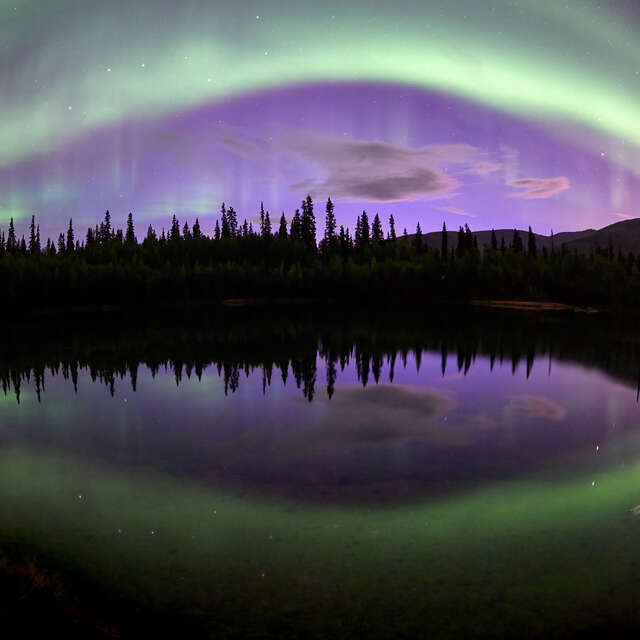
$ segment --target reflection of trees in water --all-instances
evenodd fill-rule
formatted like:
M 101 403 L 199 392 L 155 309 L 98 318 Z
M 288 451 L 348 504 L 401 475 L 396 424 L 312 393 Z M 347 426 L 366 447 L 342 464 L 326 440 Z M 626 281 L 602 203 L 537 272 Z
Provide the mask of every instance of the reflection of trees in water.
M 15 333 L 0 348 L 0 383 L 5 395 L 13 391 L 19 403 L 22 386 L 32 384 L 39 402 L 46 387 L 46 376 L 60 376 L 70 381 L 77 393 L 79 371 L 87 372 L 93 382 L 101 382 L 114 396 L 116 380 L 128 380 L 135 393 L 139 366 L 144 364 L 154 377 L 172 371 L 178 386 L 185 376 L 200 379 L 206 368 L 214 367 L 224 382 L 225 394 L 237 392 L 242 380 L 257 371 L 261 372 L 263 394 L 271 387 L 275 372 L 286 386 L 291 376 L 305 398 L 312 402 L 316 391 L 318 362 L 323 362 L 326 372 L 325 386 L 329 399 L 334 395 L 338 372 L 353 364 L 357 378 L 364 387 L 383 379 L 393 382 L 398 362 L 405 369 L 412 358 L 419 373 L 424 352 L 440 354 L 442 376 L 453 367 L 466 376 L 479 355 L 489 359 L 490 371 L 498 364 L 510 366 L 514 375 L 523 363 L 527 379 L 536 361 L 544 360 L 551 373 L 552 360 L 573 361 L 598 368 L 628 384 L 640 385 L 640 337 L 618 325 L 610 318 L 508 314 L 457 310 L 454 314 L 427 316 L 419 314 L 346 318 L 302 316 L 296 321 L 280 316 L 255 314 L 250 317 L 239 314 L 202 325 L 130 330 L 126 332 L 82 331 L 70 337 L 62 332 L 38 338 Z

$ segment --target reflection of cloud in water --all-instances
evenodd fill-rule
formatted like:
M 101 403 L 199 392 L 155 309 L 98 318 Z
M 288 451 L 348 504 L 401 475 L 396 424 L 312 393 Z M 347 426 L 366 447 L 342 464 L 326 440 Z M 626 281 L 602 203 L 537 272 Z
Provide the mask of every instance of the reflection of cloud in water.
M 474 427 L 481 429 L 495 429 L 499 424 L 496 420 L 492 418 L 485 413 L 475 414 L 468 417 L 467 422 Z
M 510 414 L 518 417 L 529 418 L 538 418 L 553 421 L 562 421 L 566 417 L 567 409 L 548 398 L 543 396 L 529 395 L 515 395 L 507 397 L 508 402 L 505 407 L 505 411 Z
M 454 408 L 455 403 L 451 395 L 445 392 L 398 385 L 380 384 L 366 388 L 356 387 L 341 387 L 339 393 L 326 403 L 328 413 L 327 420 L 312 431 L 305 434 L 305 438 L 326 443 L 334 442 L 347 443 L 378 443 L 409 438 L 430 436 L 437 432 L 444 434 L 451 430 L 447 425 L 436 420 L 445 412 Z

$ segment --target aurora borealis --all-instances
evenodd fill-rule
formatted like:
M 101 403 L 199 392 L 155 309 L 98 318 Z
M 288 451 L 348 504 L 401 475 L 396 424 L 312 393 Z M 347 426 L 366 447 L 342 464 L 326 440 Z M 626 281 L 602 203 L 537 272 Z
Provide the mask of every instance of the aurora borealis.
M 395 215 L 398 226 L 413 229 L 418 219 L 425 231 L 467 222 L 474 228 L 532 225 L 540 233 L 602 226 L 635 215 L 640 188 L 640 43 L 636 37 L 640 19 L 637 3 L 539 0 L 352 2 L 205 2 L 60 0 L 52 3 L 1 0 L 0 5 L 0 226 L 14 216 L 21 230 L 35 213 L 45 233 L 55 234 L 71 216 L 79 229 L 95 222 L 108 207 L 118 223 L 132 210 L 138 223 L 166 224 L 172 213 L 191 222 L 197 215 L 208 233 L 223 200 L 239 209 L 240 217 L 255 218 L 261 200 L 272 213 L 290 212 L 309 191 L 316 199 L 334 198 L 339 222 L 350 226 L 360 209 Z

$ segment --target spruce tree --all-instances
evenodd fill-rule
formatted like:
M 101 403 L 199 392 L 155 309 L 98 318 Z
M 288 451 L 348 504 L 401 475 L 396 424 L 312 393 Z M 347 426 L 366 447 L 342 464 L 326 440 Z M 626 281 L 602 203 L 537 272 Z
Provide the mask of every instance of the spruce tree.
M 290 235 L 291 239 L 297 242 L 302 240 L 302 222 L 299 209 L 296 209 L 290 225 Z
M 73 226 L 72 219 L 70 219 L 66 239 L 66 250 L 70 253 L 74 251 L 75 242 Z
M 286 240 L 288 235 L 287 230 L 287 223 L 286 218 L 284 212 L 283 212 L 280 219 L 278 234 L 279 239 Z
M 316 225 L 312 199 L 309 194 L 306 199 L 302 203 L 302 211 L 301 230 L 303 242 L 310 248 L 316 249 Z
M 127 219 L 127 224 L 125 238 L 125 244 L 129 246 L 133 246 L 137 244 L 134 227 L 133 220 L 131 211 L 129 213 Z
M 395 217 L 391 214 L 389 218 L 389 237 L 392 242 L 396 240 L 395 222 L 394 218 Z
M 220 240 L 221 235 L 220 226 L 218 220 L 216 220 L 215 228 L 214 233 L 214 240 Z
M 270 215 L 268 211 L 263 216 L 261 231 L 261 236 L 265 239 L 270 238 L 272 233 L 271 226 Z
M 324 235 L 324 246 L 329 251 L 334 251 L 337 245 L 336 228 L 336 219 L 334 213 L 334 205 L 329 197 L 326 204 L 325 228 Z
M 63 255 L 66 251 L 65 241 L 64 234 L 60 233 L 58 239 L 58 254 Z
M 465 224 L 464 232 L 465 240 L 465 253 L 471 253 L 473 249 L 473 236 L 468 225 L 469 224 Z
M 6 242 L 6 251 L 10 253 L 17 251 L 18 247 L 16 238 L 14 222 L 13 217 L 11 217 L 9 225 L 8 234 Z
M 196 218 L 196 219 L 193 226 L 192 232 L 192 236 L 194 240 L 201 240 L 203 236 L 201 230 L 198 218 Z
M 174 213 L 172 216 L 171 226 L 168 239 L 169 241 L 174 243 L 179 241 L 181 239 L 179 222 Z
M 443 223 L 441 239 L 441 254 L 442 258 L 446 260 L 448 255 L 448 234 L 445 221 Z
M 376 213 L 373 221 L 371 229 L 372 241 L 373 243 L 378 244 L 382 242 L 384 238 L 381 222 L 378 214 Z
M 238 233 L 238 227 L 237 214 L 233 207 L 229 207 L 227 211 L 227 218 L 229 229 L 229 233 L 231 237 L 235 237 Z
M 519 233 L 517 229 L 514 228 L 513 232 L 512 249 L 514 253 L 521 253 L 523 250 L 523 245 L 522 240 Z
M 536 242 L 535 235 L 532 231 L 531 225 L 528 229 L 528 244 L 527 251 L 528 255 L 532 258 L 537 258 L 537 247 Z
M 497 251 L 498 246 L 496 234 L 494 229 L 492 227 L 491 238 L 491 248 L 495 251 Z
M 362 246 L 368 246 L 370 242 L 370 226 L 368 218 L 366 211 L 363 211 L 361 218 L 361 240 Z
M 102 235 L 101 239 L 100 239 L 102 243 L 107 242 L 112 239 L 112 233 L 111 218 L 109 210 L 107 210 L 104 217 L 104 221 L 102 225 Z
M 35 224 L 35 216 L 32 215 L 30 226 L 29 243 L 28 248 L 29 254 L 33 255 L 39 252 L 37 246 Z
M 423 243 L 423 239 L 421 227 L 419 221 L 418 221 L 416 226 L 416 230 L 414 238 L 414 248 L 418 251 L 422 250 Z
M 456 256 L 461 257 L 465 254 L 465 247 L 466 249 L 464 230 L 462 226 L 459 226 L 457 238 Z

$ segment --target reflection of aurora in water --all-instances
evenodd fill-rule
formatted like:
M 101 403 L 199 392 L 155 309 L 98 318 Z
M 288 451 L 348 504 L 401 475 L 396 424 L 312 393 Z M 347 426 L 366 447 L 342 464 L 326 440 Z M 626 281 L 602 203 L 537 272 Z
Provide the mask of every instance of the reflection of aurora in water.
M 491 314 L 449 321 L 359 319 L 291 323 L 253 313 L 246 324 L 239 315 L 225 316 L 226 333 L 214 323 L 165 331 L 154 328 L 101 340 L 76 335 L 73 340 L 38 338 L 12 357 L 6 345 L 2 375 L 12 384 L 0 405 L 0 500 L 6 507 L 0 527 L 0 544 L 20 546 L 129 600 L 184 615 L 212 634 L 232 635 L 352 635 L 366 630 L 381 636 L 423 633 L 444 637 L 477 635 L 491 637 L 524 627 L 534 635 L 559 624 L 566 633 L 587 626 L 604 629 L 640 623 L 634 601 L 639 577 L 634 542 L 640 522 L 631 510 L 640 503 L 637 418 L 633 338 L 623 332 L 603 331 L 602 320 L 529 317 Z M 34 372 L 47 370 L 39 402 Z M 20 379 L 20 404 L 10 389 Z M 326 385 L 334 361 L 335 381 Z
M 638 500 L 638 465 L 552 482 L 544 477 L 532 477 L 505 484 L 494 484 L 448 500 L 384 509 L 363 509 L 304 506 L 236 497 L 199 485 L 156 474 L 123 474 L 60 456 L 10 448 L 0 455 L 0 494 L 6 509 L 0 539 L 21 540 L 65 566 L 82 570 L 99 583 L 129 598 L 195 616 L 209 631 L 247 633 L 320 630 L 331 636 L 372 627 L 378 635 L 411 633 L 418 627 L 439 637 L 472 636 L 497 637 L 519 627 L 531 635 L 559 624 L 566 633 L 587 626 L 604 629 L 640 623 L 634 602 L 639 578 L 634 540 L 638 534 L 638 522 L 629 510 Z M 465 608 L 465 616 L 451 616 L 451 609 Z

